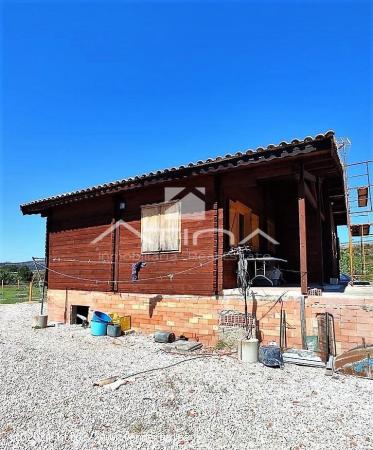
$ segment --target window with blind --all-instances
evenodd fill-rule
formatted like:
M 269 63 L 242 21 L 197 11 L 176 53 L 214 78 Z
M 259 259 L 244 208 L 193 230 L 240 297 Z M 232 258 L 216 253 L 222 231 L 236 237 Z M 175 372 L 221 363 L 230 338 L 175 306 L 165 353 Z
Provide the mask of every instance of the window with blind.
M 154 205 L 148 205 L 141 208 L 142 212 L 141 217 L 141 247 L 142 253 L 162 252 L 173 251 L 180 251 L 180 245 L 181 213 L 180 202 L 173 202 Z

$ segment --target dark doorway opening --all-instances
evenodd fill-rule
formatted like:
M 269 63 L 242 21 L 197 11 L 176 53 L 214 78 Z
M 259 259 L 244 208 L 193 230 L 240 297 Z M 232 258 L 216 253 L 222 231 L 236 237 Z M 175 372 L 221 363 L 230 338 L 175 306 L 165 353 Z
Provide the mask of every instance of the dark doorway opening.
M 78 305 L 72 305 L 71 308 L 70 323 L 73 324 L 83 324 L 83 320 L 78 316 L 82 316 L 85 317 L 88 321 L 89 307 L 90 306 Z

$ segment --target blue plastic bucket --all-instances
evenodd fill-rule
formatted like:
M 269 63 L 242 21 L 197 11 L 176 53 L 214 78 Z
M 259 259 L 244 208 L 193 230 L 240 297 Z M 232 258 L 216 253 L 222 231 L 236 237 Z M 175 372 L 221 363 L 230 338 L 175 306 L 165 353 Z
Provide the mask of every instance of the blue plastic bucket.
M 92 316 L 92 317 L 91 321 L 98 322 L 112 323 L 112 318 L 108 315 L 104 313 L 99 311 L 95 311 Z
M 105 336 L 107 333 L 107 323 L 105 322 L 91 321 L 91 335 L 94 336 Z

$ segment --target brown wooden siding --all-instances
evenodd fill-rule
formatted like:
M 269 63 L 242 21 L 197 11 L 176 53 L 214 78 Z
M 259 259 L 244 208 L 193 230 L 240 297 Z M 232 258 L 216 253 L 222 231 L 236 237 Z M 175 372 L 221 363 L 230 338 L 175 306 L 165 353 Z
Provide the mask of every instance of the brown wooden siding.
M 103 291 L 113 290 L 115 283 L 103 283 L 103 281 L 118 281 L 117 288 L 118 292 L 170 294 L 191 294 L 210 295 L 214 293 L 216 288 L 216 269 L 213 257 L 217 242 L 213 229 L 216 223 L 217 214 L 223 215 L 214 200 L 215 194 L 214 176 L 210 176 L 161 186 L 147 188 L 121 196 L 109 196 L 104 199 L 90 201 L 56 209 L 51 216 L 49 238 L 49 266 L 51 270 L 49 276 L 49 289 L 73 289 Z M 175 252 L 141 255 L 141 238 L 123 226 L 116 227 L 118 255 L 117 273 L 115 278 L 113 264 L 103 264 L 95 261 L 114 261 L 114 232 L 110 233 L 94 246 L 91 241 L 108 229 L 113 219 L 123 220 L 135 230 L 141 233 L 141 205 L 164 202 L 164 189 L 166 187 L 190 187 L 197 186 L 205 188 L 206 206 L 204 218 L 196 220 L 193 216 L 181 216 L 181 252 Z M 147 261 L 147 266 L 140 271 L 139 281 L 131 282 L 131 265 L 140 260 Z M 193 234 L 202 229 L 209 230 L 199 236 L 197 245 L 193 245 Z M 121 200 L 125 200 L 127 206 L 122 213 L 114 206 Z M 68 276 L 58 275 L 55 271 L 63 273 Z M 96 282 L 76 279 L 85 278 Z M 167 277 L 168 274 L 174 274 L 173 278 Z
M 49 253 L 48 258 L 49 268 L 48 287 L 55 289 L 73 289 L 107 291 L 111 291 L 111 285 L 105 281 L 112 279 L 112 265 L 96 262 L 104 260 L 110 261 L 112 253 L 112 233 L 109 234 L 96 244 L 92 244 L 92 241 L 109 227 L 113 216 L 113 202 L 110 198 L 83 202 L 76 205 L 70 205 L 58 208 L 51 214 L 49 222 Z M 97 280 L 97 282 L 87 281 L 83 279 Z M 56 272 L 63 273 L 63 277 Z
M 190 187 L 197 186 L 206 188 L 206 210 L 203 219 L 193 220 L 193 217 L 182 215 L 181 224 L 181 252 L 175 252 L 141 255 L 141 243 L 139 237 L 123 227 L 120 228 L 119 250 L 120 256 L 118 279 L 122 281 L 118 283 L 119 292 L 138 293 L 179 294 L 190 294 L 211 295 L 214 290 L 214 266 L 213 262 L 214 248 L 214 232 L 210 229 L 214 228 L 214 186 L 213 177 L 207 177 L 194 180 L 186 180 L 181 183 L 143 190 L 126 196 L 127 208 L 121 218 L 138 232 L 141 233 L 141 205 L 164 202 L 164 187 Z M 130 281 L 132 264 L 140 259 L 147 262 L 147 266 L 140 271 L 139 280 L 135 282 Z M 210 230 L 206 233 L 201 234 L 198 240 L 198 245 L 193 246 L 193 234 L 203 229 Z M 166 276 L 170 274 L 174 274 L 173 279 Z M 163 279 L 156 278 L 164 275 Z M 201 262 L 204 266 L 198 267 Z
M 269 172 L 263 167 L 244 169 L 224 174 L 200 175 L 158 185 L 149 186 L 136 190 L 101 197 L 54 208 L 48 215 L 49 273 L 48 286 L 53 289 L 72 289 L 136 293 L 213 295 L 224 289 L 236 287 L 236 259 L 220 259 L 229 248 L 227 238 L 221 233 L 216 233 L 213 229 L 220 228 L 229 229 L 229 200 L 238 200 L 258 215 L 260 228 L 268 233 L 267 221 L 271 220 L 275 226 L 275 239 L 281 243 L 269 252 L 288 261 L 284 266 L 286 281 L 297 283 L 299 279 L 299 234 L 297 196 L 296 168 L 285 163 L 277 164 L 276 172 Z M 205 188 L 205 217 L 196 219 L 191 215 L 181 217 L 181 251 L 177 252 L 142 255 L 140 238 L 123 226 L 105 236 L 101 241 L 94 245 L 90 243 L 113 223 L 123 220 L 140 234 L 141 228 L 141 206 L 165 201 L 164 192 L 165 187 Z M 316 232 L 317 218 L 314 208 L 307 204 L 308 257 L 310 281 L 321 281 L 320 261 L 324 260 L 324 273 L 326 278 L 336 273 L 338 269 L 332 245 L 332 230 L 334 225 L 326 189 L 324 185 L 322 193 L 324 201 L 322 230 L 323 252 L 321 256 L 321 233 Z M 148 263 L 140 272 L 139 281 L 131 282 L 131 265 L 142 259 Z M 197 245 L 192 245 L 193 233 L 204 229 L 208 231 L 199 237 Z M 264 253 L 269 251 L 266 240 L 260 239 L 260 251 Z M 122 199 L 127 205 L 124 211 L 120 211 L 117 206 Z M 118 264 L 100 264 L 101 260 Z M 63 272 L 66 276 L 59 275 L 53 271 Z

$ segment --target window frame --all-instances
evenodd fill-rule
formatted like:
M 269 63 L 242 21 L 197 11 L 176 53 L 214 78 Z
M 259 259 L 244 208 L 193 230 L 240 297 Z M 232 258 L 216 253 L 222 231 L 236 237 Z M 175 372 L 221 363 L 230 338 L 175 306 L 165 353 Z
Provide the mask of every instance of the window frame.
M 246 238 L 249 227 L 251 230 L 251 208 L 240 201 L 229 198 L 229 209 L 228 213 L 229 217 L 229 231 L 233 234 L 234 238 L 234 242 L 229 242 L 230 247 L 239 245 L 240 240 L 240 230 L 239 217 L 241 214 L 244 218 L 243 227 L 244 234 Z M 232 211 L 235 213 L 232 216 Z
M 172 201 L 162 202 L 158 203 L 154 203 L 141 205 L 140 210 L 141 208 L 140 230 L 141 250 L 141 254 L 149 254 L 172 253 L 181 253 L 181 225 L 182 219 L 181 204 L 181 200 L 174 200 Z M 174 204 L 178 204 L 178 248 L 171 250 L 161 250 L 163 249 L 148 251 L 144 251 L 143 248 L 143 235 L 142 237 L 143 229 L 142 221 L 143 217 L 143 210 L 147 208 L 158 208 L 160 209 Z M 161 226 L 159 226 L 158 235 L 158 245 L 160 248 L 160 236 Z M 159 211 L 160 222 L 162 214 Z
M 256 228 L 259 228 L 260 220 L 260 215 L 255 212 L 251 207 L 244 203 L 239 200 L 235 200 L 230 197 L 228 204 L 229 226 L 229 230 L 234 236 L 234 245 L 230 241 L 229 245 L 230 247 L 238 245 L 242 241 L 240 234 L 241 229 L 241 225 L 243 225 L 244 239 L 250 234 L 254 231 L 253 223 L 256 222 Z M 260 239 L 258 234 L 251 239 L 247 243 L 253 247 L 253 251 L 260 251 Z M 242 224 L 240 224 L 240 216 L 244 217 Z M 237 223 L 231 221 L 235 218 Z M 235 211 L 234 215 L 232 215 L 232 211 Z

